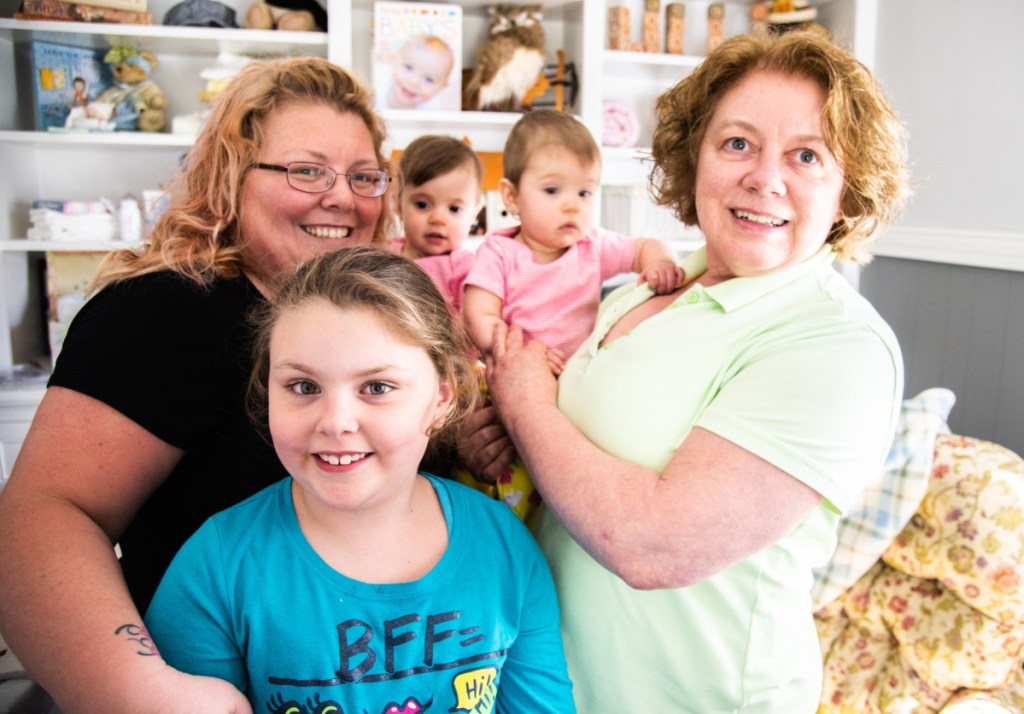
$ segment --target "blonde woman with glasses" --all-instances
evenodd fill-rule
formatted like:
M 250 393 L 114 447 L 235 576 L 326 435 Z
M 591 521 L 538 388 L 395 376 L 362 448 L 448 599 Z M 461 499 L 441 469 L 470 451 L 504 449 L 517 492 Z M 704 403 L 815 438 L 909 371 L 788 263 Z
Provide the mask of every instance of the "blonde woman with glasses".
M 270 446 L 247 419 L 243 396 L 251 366 L 249 313 L 276 294 L 276 286 L 303 262 L 350 245 L 382 242 L 386 212 L 381 210 L 390 179 L 381 149 L 385 128 L 371 108 L 370 95 L 343 70 L 323 60 L 305 58 L 247 66 L 220 98 L 170 191 L 171 206 L 158 221 L 147 247 L 113 252 L 99 270 L 95 294 L 76 318 L 0 503 L 0 631 L 31 675 L 69 712 L 249 712 L 244 696 L 221 681 L 184 675 L 163 663 L 140 618 L 174 553 L 207 517 L 244 499 L 282 478 L 284 469 Z M 114 543 L 124 552 L 118 564 Z

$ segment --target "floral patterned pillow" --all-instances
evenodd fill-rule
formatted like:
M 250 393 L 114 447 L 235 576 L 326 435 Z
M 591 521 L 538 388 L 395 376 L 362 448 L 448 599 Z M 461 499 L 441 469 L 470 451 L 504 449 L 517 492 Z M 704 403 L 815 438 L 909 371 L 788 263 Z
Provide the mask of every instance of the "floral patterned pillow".
M 944 434 L 936 438 L 933 474 L 916 513 L 879 560 L 845 593 L 815 614 L 824 660 L 824 688 L 818 714 L 843 714 L 857 712 L 944 712 L 984 711 L 1021 712 L 1024 701 L 1024 617 L 1021 563 L 1024 559 L 1024 459 L 1003 447 L 981 440 Z
M 943 435 L 936 440 L 936 467 L 928 491 L 911 520 L 882 556 L 895 569 L 922 578 L 935 579 L 973 608 L 1001 622 L 1024 622 L 1024 463 L 1017 454 L 996 444 L 966 437 Z

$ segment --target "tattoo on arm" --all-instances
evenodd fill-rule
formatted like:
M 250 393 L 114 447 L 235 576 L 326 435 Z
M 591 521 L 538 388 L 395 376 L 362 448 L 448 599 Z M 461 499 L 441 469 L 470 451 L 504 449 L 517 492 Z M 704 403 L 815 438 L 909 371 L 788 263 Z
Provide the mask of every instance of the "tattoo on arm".
M 134 624 L 126 624 L 119 627 L 115 630 L 115 635 L 119 636 L 126 637 L 128 641 L 135 643 L 137 650 L 137 654 L 141 656 L 159 656 L 159 653 L 146 628 L 142 626 Z

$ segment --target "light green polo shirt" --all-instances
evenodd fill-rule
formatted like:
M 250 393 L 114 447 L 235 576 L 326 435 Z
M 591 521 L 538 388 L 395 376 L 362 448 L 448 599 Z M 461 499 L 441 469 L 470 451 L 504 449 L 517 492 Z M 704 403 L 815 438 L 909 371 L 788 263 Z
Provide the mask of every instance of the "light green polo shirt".
M 758 455 L 816 490 L 826 499 L 794 531 L 778 543 L 696 585 L 683 589 L 635 591 L 588 556 L 547 511 L 542 514 L 537 536 L 553 569 L 559 594 L 568 661 L 579 711 L 589 714 L 636 712 L 814 712 L 821 689 L 822 663 L 810 602 L 811 570 L 826 561 L 834 549 L 838 513 L 869 476 L 880 470 L 896 425 L 902 391 L 902 359 L 895 336 L 874 309 L 831 267 L 835 256 L 827 246 L 805 262 L 771 275 L 734 279 L 706 288 L 694 284 L 667 308 L 602 349 L 597 344 L 621 316 L 653 295 L 647 286 L 624 285 L 604 301 L 593 333 L 570 361 L 559 380 L 559 408 L 596 445 L 615 456 L 660 472 L 693 426 L 704 428 Z M 684 264 L 690 276 L 703 269 L 703 250 Z

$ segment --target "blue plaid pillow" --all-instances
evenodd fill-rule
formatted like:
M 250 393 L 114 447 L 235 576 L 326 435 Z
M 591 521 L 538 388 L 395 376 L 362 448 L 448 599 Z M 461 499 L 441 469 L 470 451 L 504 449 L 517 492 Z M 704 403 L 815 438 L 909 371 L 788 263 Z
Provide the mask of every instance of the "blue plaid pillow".
M 946 421 L 955 400 L 954 392 L 943 388 L 930 388 L 903 402 L 896 434 L 882 471 L 849 506 L 839 525 L 837 548 L 831 560 L 816 572 L 812 594 L 815 611 L 826 605 L 855 583 L 877 560 L 914 514 L 926 491 L 933 464 L 935 439 L 938 434 L 948 432 Z

